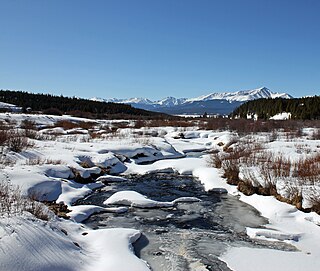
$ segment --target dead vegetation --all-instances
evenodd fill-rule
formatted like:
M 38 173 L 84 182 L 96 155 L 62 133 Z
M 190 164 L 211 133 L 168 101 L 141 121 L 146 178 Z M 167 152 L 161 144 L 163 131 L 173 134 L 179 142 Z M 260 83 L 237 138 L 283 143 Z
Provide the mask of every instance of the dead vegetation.
M 238 189 L 246 195 L 256 194 L 276 197 L 279 200 L 295 205 L 298 209 L 306 211 L 315 211 L 320 213 L 320 200 L 319 189 L 313 188 L 320 186 L 320 153 L 308 151 L 308 146 L 304 146 L 300 148 L 302 156 L 298 161 L 292 160 L 280 153 L 276 154 L 266 150 L 264 146 L 260 143 L 254 144 L 254 142 L 247 143 L 250 138 L 239 138 L 241 139 L 231 141 L 223 147 L 223 151 L 212 153 L 210 161 L 211 166 L 222 169 L 223 175 L 226 179 L 228 184 L 237 185 Z M 313 205 L 309 208 L 303 208 L 303 200 L 307 200 Z M 308 187 L 308 190 L 304 192 L 304 187 Z M 281 189 L 278 187 L 282 185 Z
M 19 187 L 14 185 L 8 180 L 0 181 L 0 215 L 3 216 L 21 215 L 24 212 L 28 212 L 32 214 L 36 217 L 42 220 L 49 221 L 49 211 L 45 205 L 37 201 L 35 197 L 29 197 L 23 196 Z
M 60 127 L 64 129 L 65 130 L 73 129 L 78 128 L 86 129 L 87 130 L 92 129 L 94 128 L 96 124 L 95 122 L 83 121 L 75 122 L 67 120 L 60 120 L 55 123 L 55 127 Z

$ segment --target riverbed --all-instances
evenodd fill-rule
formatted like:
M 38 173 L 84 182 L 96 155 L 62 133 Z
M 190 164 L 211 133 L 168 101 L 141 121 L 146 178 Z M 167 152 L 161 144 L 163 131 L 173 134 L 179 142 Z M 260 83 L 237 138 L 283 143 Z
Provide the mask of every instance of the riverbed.
M 109 183 L 103 188 L 83 199 L 78 201 L 76 205 L 89 204 L 104 206 L 103 202 L 113 194 L 120 191 L 136 191 L 146 196 L 150 199 L 158 201 L 172 201 L 180 197 L 196 197 L 201 201 L 178 203 L 173 207 L 157 208 L 142 208 L 130 207 L 128 212 L 120 214 L 104 213 L 94 214 L 83 223 L 93 229 L 124 227 L 138 229 L 143 233 L 141 237 L 134 245 L 136 255 L 147 262 L 153 271 L 176 270 L 230 270 L 224 262 L 219 259 L 229 246 L 257 248 L 269 248 L 288 251 L 296 251 L 295 247 L 286 243 L 255 240 L 248 237 L 246 233 L 246 227 L 261 228 L 268 222 L 266 218 L 262 217 L 256 209 L 249 205 L 240 201 L 237 197 L 222 193 L 206 191 L 198 179 L 188 175 L 168 174 L 147 174 L 143 175 L 132 175 L 126 176 L 129 181 Z

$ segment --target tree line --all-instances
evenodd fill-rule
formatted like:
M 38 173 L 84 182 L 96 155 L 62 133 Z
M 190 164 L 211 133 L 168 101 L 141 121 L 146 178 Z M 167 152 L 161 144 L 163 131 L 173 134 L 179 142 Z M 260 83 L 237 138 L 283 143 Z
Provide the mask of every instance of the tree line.
M 82 115 L 86 117 L 105 117 L 106 115 L 131 116 L 151 117 L 162 116 L 162 118 L 165 114 L 144 110 L 135 108 L 130 105 L 106 102 L 94 101 L 82 98 L 58 96 L 49 94 L 36 94 L 23 91 L 0 90 L 0 101 L 3 102 L 13 104 L 17 106 L 22 107 L 22 111 L 25 112 L 30 110 L 33 112 L 45 112 L 46 111 L 58 114 L 61 113 L 61 114 Z
M 291 113 L 291 118 L 299 120 L 320 120 L 320 96 L 312 96 L 314 97 L 292 98 L 293 99 L 277 98 L 273 99 L 269 98 L 260 99 L 249 101 L 236 108 L 230 116 L 233 117 L 247 118 L 247 115 L 252 115 L 256 114 L 259 119 L 268 119 L 273 116 L 280 113 L 285 112 Z

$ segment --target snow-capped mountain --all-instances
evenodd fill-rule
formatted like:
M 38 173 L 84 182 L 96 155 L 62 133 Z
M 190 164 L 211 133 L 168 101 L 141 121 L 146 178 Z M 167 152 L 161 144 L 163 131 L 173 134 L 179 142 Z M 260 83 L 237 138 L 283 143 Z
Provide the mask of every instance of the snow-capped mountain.
M 156 102 L 155 103 L 160 105 L 163 106 L 175 106 L 183 104 L 187 99 L 185 98 L 177 98 L 171 97 L 167 97 L 163 99 Z
M 275 98 L 279 97 L 284 98 L 293 98 L 289 94 L 273 92 L 265 87 L 260 87 L 262 88 L 234 92 L 212 93 L 207 95 L 203 95 L 195 98 L 183 98 L 167 97 L 157 101 L 153 101 L 143 98 L 118 99 L 114 98 L 108 99 L 92 98 L 92 100 L 129 104 L 137 108 L 173 114 L 202 114 L 206 112 L 210 114 L 227 114 L 243 103 L 247 101 L 262 98 Z
M 277 97 L 286 98 L 292 98 L 291 96 L 285 93 L 276 93 L 265 87 L 258 88 L 258 89 L 239 91 L 235 92 L 213 93 L 195 98 L 187 99 L 188 102 L 199 101 L 217 100 L 218 99 L 232 101 L 244 102 L 247 101 L 262 98 L 279 98 Z
M 129 104 L 153 104 L 154 102 L 148 99 L 144 98 L 131 98 L 127 99 L 109 98 L 105 99 L 96 97 L 92 98 L 89 100 L 104 102 L 120 103 Z

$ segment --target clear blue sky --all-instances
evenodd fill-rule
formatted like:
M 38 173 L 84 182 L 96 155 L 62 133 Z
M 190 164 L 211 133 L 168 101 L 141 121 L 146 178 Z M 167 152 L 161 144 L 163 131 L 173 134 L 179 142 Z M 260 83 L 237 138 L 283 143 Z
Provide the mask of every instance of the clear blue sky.
M 183 97 L 193 97 L 212 92 L 243 90 L 265 86 L 274 91 L 287 92 L 294 96 L 313 95 L 320 93 L 320 1 L 316 0 L 167 0 L 50 0 L 0 0 L 0 89 L 22 90 L 85 97 L 145 97 L 156 99 L 168 96 Z

